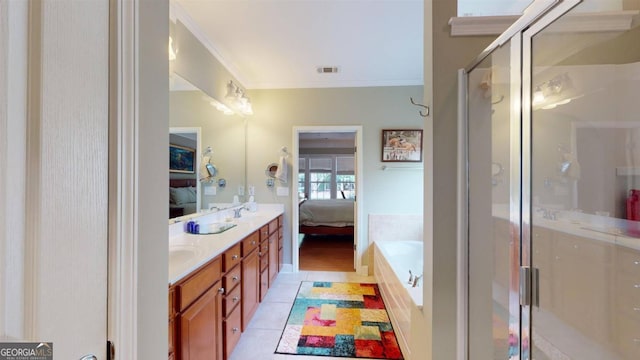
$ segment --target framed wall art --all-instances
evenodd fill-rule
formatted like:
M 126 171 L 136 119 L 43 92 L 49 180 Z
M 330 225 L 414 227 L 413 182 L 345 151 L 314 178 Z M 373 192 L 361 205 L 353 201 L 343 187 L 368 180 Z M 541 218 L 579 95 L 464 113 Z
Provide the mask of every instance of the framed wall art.
M 423 130 L 417 129 L 384 129 L 382 132 L 382 162 L 422 162 L 422 146 Z
M 170 143 L 169 150 L 170 155 L 169 160 L 169 168 L 170 172 L 179 173 L 195 173 L 195 149 L 177 145 L 171 144 Z

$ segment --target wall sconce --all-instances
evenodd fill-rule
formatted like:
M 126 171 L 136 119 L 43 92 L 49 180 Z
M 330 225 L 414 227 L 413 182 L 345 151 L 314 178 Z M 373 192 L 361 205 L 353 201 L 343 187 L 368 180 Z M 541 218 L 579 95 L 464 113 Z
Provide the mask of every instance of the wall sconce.
M 253 115 L 252 105 L 250 99 L 246 95 L 244 90 L 235 84 L 230 80 L 227 86 L 227 92 L 225 97 L 233 108 L 237 109 L 237 112 L 243 115 Z
M 548 109 L 552 109 L 560 105 L 566 104 L 583 95 L 577 95 L 571 79 L 567 73 L 555 76 L 555 77 L 536 86 L 536 87 L 532 95 L 532 104 L 534 108 Z
M 168 51 L 168 55 L 169 61 L 172 61 L 176 60 L 178 51 L 177 49 L 174 49 L 172 36 L 169 37 Z

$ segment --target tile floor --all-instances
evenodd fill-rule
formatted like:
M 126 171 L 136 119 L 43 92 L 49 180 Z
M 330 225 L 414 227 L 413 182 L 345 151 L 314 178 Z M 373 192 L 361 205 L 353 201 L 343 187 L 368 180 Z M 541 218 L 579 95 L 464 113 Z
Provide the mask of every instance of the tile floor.
M 296 355 L 273 354 L 279 341 L 301 281 L 361 282 L 366 283 L 373 283 L 376 279 L 372 276 L 360 276 L 355 273 L 310 271 L 302 271 L 297 273 L 280 273 L 265 297 L 231 355 L 229 360 L 283 360 L 287 359 L 304 360 L 327 360 L 334 359 L 345 360 L 349 358 L 320 357 Z

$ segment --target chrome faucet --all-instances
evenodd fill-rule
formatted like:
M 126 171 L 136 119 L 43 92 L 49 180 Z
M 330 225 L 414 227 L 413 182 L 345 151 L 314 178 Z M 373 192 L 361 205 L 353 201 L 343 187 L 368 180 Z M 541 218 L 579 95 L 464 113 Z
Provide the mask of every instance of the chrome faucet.
M 418 281 L 424 276 L 422 275 L 418 275 L 414 276 L 414 277 L 413 281 L 411 285 L 413 286 L 411 287 L 417 287 L 418 283 Z
M 560 211 L 544 208 L 538 208 L 537 211 L 542 213 L 543 220 L 544 219 L 553 220 L 557 220 L 557 216 L 559 212 Z
M 413 275 L 411 270 L 409 270 L 409 279 L 407 283 L 411 285 L 412 284 L 413 284 L 414 279 L 414 275 Z
M 244 206 L 241 206 L 234 209 L 234 218 L 241 218 L 241 212 L 244 208 Z

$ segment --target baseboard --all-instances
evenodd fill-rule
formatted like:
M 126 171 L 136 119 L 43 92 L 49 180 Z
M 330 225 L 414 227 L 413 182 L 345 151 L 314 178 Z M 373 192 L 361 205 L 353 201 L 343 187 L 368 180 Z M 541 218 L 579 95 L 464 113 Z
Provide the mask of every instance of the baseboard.
M 361 266 L 360 267 L 357 271 L 357 274 L 363 276 L 369 276 L 369 266 L 365 265 Z
M 293 268 L 292 264 L 283 264 L 281 269 L 280 272 L 288 273 L 292 273 L 293 272 Z

